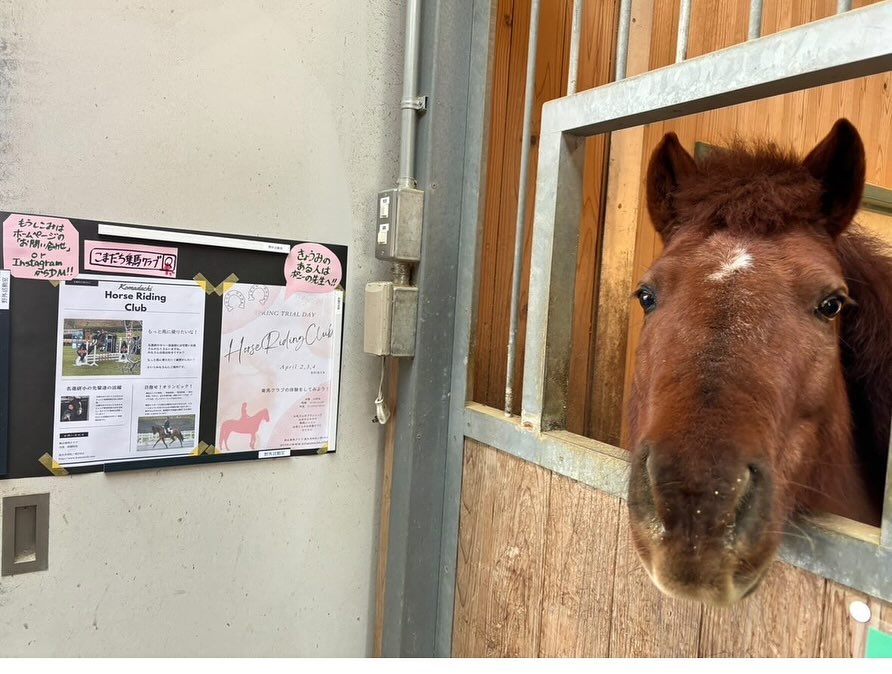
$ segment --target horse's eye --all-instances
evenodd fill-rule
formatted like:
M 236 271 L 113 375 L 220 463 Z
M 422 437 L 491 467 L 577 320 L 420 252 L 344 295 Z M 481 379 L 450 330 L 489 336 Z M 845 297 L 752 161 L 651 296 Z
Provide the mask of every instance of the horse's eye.
M 640 287 L 636 293 L 639 302 L 645 313 L 648 313 L 656 307 L 656 297 L 654 291 L 646 287 Z
M 825 319 L 830 320 L 838 316 L 846 304 L 846 300 L 845 296 L 837 295 L 831 295 L 823 300 L 817 307 L 816 310 L 819 316 Z

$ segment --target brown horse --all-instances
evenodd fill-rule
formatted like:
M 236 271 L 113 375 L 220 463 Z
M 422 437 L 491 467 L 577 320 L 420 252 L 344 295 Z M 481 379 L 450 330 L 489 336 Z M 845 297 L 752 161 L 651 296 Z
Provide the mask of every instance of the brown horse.
M 181 447 L 183 446 L 183 436 L 180 430 L 175 428 L 168 431 L 162 425 L 153 425 L 152 430 L 153 434 L 157 435 L 158 439 L 154 442 L 153 449 L 161 441 L 166 449 L 168 447 L 167 440 L 170 439 L 172 444 L 174 439 L 178 439 Z
M 665 250 L 645 275 L 636 294 L 645 312 L 629 410 L 632 459 L 628 498 L 632 538 L 653 583 L 667 594 L 724 606 L 754 591 L 778 548 L 788 517 L 796 510 L 828 511 L 873 524 L 879 523 L 892 406 L 892 262 L 879 243 L 850 225 L 861 201 L 865 177 L 864 148 L 855 127 L 840 119 L 827 137 L 802 160 L 772 145 L 736 145 L 695 161 L 669 133 L 653 153 L 647 176 L 647 207 Z

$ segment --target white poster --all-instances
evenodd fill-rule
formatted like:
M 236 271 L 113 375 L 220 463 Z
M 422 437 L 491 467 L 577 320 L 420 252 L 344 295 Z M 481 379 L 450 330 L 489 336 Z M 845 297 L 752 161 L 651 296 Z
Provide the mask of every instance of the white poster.
M 205 304 L 205 291 L 193 281 L 83 275 L 60 286 L 59 299 L 53 458 L 63 466 L 89 465 L 191 454 L 198 442 Z
M 257 450 L 261 456 L 281 456 L 291 450 L 324 449 L 334 452 L 335 446 L 342 321 L 343 290 L 322 293 L 294 292 L 278 286 L 235 284 L 224 296 L 217 420 L 217 449 L 224 452 Z

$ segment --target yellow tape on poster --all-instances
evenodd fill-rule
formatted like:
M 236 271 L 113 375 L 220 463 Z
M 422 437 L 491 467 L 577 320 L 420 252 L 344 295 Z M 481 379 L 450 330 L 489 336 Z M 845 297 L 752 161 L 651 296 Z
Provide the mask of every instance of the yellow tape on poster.
M 202 273 L 198 273 L 192 279 L 208 294 L 215 292 L 215 288 Z
M 47 470 L 55 476 L 64 476 L 70 474 L 67 470 L 55 461 L 49 453 L 44 453 L 38 460 Z
M 222 282 L 216 286 L 215 291 L 218 295 L 223 296 L 232 286 L 236 284 L 239 280 L 238 276 L 232 273 Z

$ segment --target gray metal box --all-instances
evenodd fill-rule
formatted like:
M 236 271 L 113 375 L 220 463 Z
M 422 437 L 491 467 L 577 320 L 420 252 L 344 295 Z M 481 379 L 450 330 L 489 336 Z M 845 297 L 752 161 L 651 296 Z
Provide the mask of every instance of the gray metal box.
M 391 315 L 393 300 L 393 282 L 374 282 L 366 284 L 365 299 L 364 336 L 364 352 L 375 355 L 390 355 Z
M 410 188 L 396 188 L 379 193 L 377 203 L 377 221 L 375 254 L 377 259 L 404 262 L 419 262 L 421 253 L 421 235 L 423 215 L 424 191 Z
M 396 286 L 390 281 L 367 283 L 366 290 L 364 336 L 364 352 L 375 355 L 388 355 L 396 357 L 412 357 L 415 353 L 418 289 L 410 286 Z

